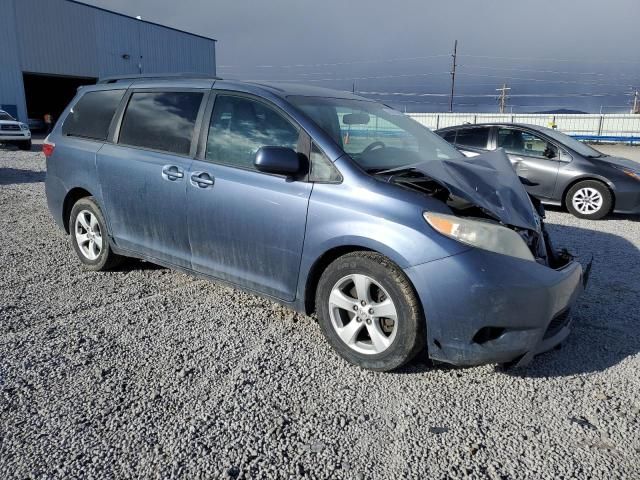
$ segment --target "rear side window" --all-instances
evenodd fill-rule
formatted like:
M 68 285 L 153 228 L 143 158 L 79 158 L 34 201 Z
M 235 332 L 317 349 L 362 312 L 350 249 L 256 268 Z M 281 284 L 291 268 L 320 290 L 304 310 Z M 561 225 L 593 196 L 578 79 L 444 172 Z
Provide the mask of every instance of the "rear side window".
M 117 108 L 126 90 L 106 90 L 104 91 L 95 91 L 84 94 L 77 103 L 73 106 L 63 124 L 62 129 L 62 135 L 80 137 L 103 141 L 107 138 L 110 124 Z
M 474 128 L 468 129 L 459 130 L 455 141 L 457 146 L 464 146 L 485 149 L 487 148 L 489 133 L 489 128 Z
M 189 155 L 197 117 L 204 94 L 200 92 L 138 92 L 132 94 L 123 118 L 118 143 L 126 145 L 184 155 Z

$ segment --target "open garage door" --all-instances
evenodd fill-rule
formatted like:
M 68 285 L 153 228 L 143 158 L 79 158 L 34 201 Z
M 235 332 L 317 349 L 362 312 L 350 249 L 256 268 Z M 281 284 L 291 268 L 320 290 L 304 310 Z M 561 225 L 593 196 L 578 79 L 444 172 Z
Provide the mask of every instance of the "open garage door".
M 48 113 L 52 115 L 54 123 L 58 119 L 64 109 L 75 95 L 79 86 L 96 83 L 97 78 L 89 78 L 40 74 L 23 72 L 23 79 L 27 106 L 28 118 L 37 120 L 32 125 L 40 124 L 44 127 L 43 121 L 44 115 Z

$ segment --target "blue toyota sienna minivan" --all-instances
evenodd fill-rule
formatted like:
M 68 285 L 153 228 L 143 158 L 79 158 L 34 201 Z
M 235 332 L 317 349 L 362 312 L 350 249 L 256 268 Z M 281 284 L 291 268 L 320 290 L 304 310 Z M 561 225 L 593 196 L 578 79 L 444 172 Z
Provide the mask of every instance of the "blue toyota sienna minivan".
M 344 92 L 287 84 L 260 84 L 191 76 L 107 78 L 92 86 L 81 88 L 46 140 L 43 148 L 47 161 L 46 194 L 51 215 L 70 236 L 72 246 L 86 269 L 98 271 L 114 267 L 123 257 L 133 257 L 231 284 L 266 296 L 309 314 L 315 312 L 327 341 L 346 361 L 373 370 L 390 370 L 403 365 L 425 347 L 431 359 L 458 365 L 489 363 L 524 365 L 535 355 L 560 343 L 569 333 L 572 307 L 583 289 L 583 268 L 567 253 L 553 248 L 543 222 L 544 212 L 537 201 L 530 198 L 501 150 L 468 159 L 438 136 L 401 113 L 379 103 Z

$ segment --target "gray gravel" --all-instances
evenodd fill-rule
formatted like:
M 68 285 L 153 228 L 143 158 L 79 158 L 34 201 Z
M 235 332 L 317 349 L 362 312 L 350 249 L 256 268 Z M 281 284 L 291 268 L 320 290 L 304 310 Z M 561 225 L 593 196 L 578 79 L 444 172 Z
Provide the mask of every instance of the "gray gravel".
M 596 257 L 590 287 L 576 311 L 575 330 L 561 349 L 539 356 L 527 370 L 504 372 L 492 366 L 464 369 L 431 366 L 421 359 L 396 374 L 372 373 L 347 365 L 330 350 L 313 318 L 295 314 L 267 300 L 137 261 L 109 274 L 83 272 L 64 234 L 55 227 L 46 208 L 43 179 L 44 161 L 41 153 L 0 150 L 0 478 L 212 477 L 263 478 L 640 478 L 640 290 L 638 279 L 640 232 L 639 218 L 617 217 L 595 223 L 580 221 L 556 209 L 547 216 L 557 243 L 580 253 L 583 261 L 592 253 Z

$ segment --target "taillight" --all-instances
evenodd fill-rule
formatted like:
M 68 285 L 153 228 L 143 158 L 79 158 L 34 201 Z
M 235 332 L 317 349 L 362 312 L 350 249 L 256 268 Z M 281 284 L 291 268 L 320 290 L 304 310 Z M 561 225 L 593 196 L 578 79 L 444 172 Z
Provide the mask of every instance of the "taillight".
M 42 150 L 46 158 L 50 157 L 53 153 L 55 148 L 55 144 L 46 140 L 45 140 L 43 144 L 43 146 Z

